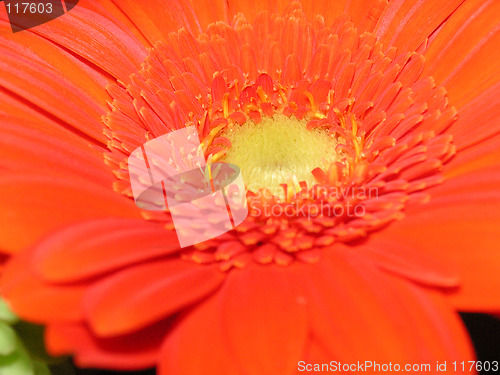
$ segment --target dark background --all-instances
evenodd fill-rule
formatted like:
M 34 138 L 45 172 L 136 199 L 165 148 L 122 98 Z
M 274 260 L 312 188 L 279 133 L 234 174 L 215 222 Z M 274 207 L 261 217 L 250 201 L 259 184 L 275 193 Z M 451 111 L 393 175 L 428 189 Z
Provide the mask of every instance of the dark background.
M 476 352 L 478 361 L 500 361 L 500 320 L 494 317 L 488 315 L 482 314 L 463 313 L 461 316 L 468 330 L 473 342 Z M 481 375 L 491 374 L 496 374 L 500 373 L 492 371 L 488 372 L 482 371 Z
M 483 314 L 463 313 L 461 316 L 468 330 L 473 342 L 476 352 L 478 361 L 491 361 L 496 360 L 500 361 L 500 320 L 491 316 Z M 110 375 L 125 374 L 116 372 L 97 370 L 77 370 L 77 375 Z M 138 372 L 128 372 L 127 375 L 156 375 L 154 369 Z M 481 372 L 480 375 L 490 375 L 500 373 L 491 371 L 489 372 Z

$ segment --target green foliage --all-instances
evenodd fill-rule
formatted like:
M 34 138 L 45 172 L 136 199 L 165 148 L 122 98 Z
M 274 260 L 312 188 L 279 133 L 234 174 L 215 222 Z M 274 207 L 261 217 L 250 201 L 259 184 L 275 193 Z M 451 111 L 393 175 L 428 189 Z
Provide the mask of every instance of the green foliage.
M 73 375 L 74 371 L 68 360 L 64 358 L 54 358 L 48 355 L 44 347 L 43 334 L 43 327 L 27 323 L 19 320 L 11 311 L 6 303 L 0 299 L 0 375 Z

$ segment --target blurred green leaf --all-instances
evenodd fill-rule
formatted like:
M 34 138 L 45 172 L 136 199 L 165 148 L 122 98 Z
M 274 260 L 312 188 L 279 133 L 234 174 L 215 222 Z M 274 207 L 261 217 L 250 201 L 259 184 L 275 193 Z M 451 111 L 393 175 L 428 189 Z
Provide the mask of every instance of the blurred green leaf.
M 12 324 L 18 321 L 18 319 L 16 315 L 12 312 L 5 301 L 3 301 L 0 297 L 0 321 L 4 321 L 4 322 Z
M 32 324 L 19 320 L 4 301 L 0 297 L 0 375 L 75 375 L 75 370 L 68 358 L 55 358 L 50 356 L 45 349 L 44 340 L 44 327 Z
M 17 346 L 18 346 L 18 342 L 16 333 L 10 326 L 3 322 L 0 322 L 0 356 L 6 356 L 11 354 L 15 351 Z
M 18 345 L 17 350 L 11 354 L 6 356 L 0 356 L 0 374 L 5 375 L 34 375 L 34 370 L 32 362 L 27 352 L 23 349 L 21 345 Z

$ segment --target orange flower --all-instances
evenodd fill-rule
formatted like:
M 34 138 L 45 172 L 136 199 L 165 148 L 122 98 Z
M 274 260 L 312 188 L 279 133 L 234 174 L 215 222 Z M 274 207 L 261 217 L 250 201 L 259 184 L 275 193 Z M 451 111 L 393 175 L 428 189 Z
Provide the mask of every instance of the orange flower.
M 47 344 L 53 354 L 73 353 L 80 366 L 132 369 L 158 365 L 160 374 L 300 374 L 300 364 L 367 361 L 405 365 L 448 361 L 448 373 L 455 373 L 450 363 L 473 359 L 473 351 L 456 310 L 499 312 L 499 262 L 495 237 L 500 217 L 499 63 L 498 2 L 473 0 L 429 1 L 281 1 L 159 1 L 102 0 L 81 3 L 68 14 L 30 31 L 10 35 L 7 24 L 2 23 L 1 65 L 2 167 L 6 170 L 0 181 L 0 247 L 14 254 L 5 271 L 3 294 L 19 317 L 47 325 Z M 196 125 L 207 158 L 238 164 L 248 185 L 249 218 L 235 230 L 196 246 L 180 249 L 170 214 L 140 211 L 132 201 L 126 161 L 129 153 L 151 139 L 188 125 Z

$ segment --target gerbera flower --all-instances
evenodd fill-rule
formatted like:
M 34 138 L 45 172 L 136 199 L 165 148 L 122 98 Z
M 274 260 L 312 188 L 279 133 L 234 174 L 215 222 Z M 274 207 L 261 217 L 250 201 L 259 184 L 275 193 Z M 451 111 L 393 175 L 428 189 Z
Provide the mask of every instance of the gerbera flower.
M 67 15 L 30 31 L 10 35 L 4 22 L 1 47 L 2 165 L 6 171 L 0 182 L 1 248 L 16 254 L 8 264 L 2 290 L 15 312 L 25 319 L 47 325 L 46 342 L 52 354 L 73 353 L 80 366 L 131 369 L 158 365 L 159 374 L 300 374 L 300 364 L 370 361 L 386 364 L 432 364 L 448 360 L 448 373 L 454 373 L 451 363 L 475 358 L 470 343 L 456 310 L 499 312 L 499 264 L 495 235 L 499 221 L 499 66 L 492 54 L 498 54 L 498 2 L 492 1 L 286 1 L 127 1 L 82 2 Z M 238 164 L 248 185 L 249 218 L 235 230 L 203 243 L 181 250 L 168 212 L 141 211 L 133 203 L 126 161 L 131 152 L 149 140 L 187 126 L 196 126 L 207 159 Z

